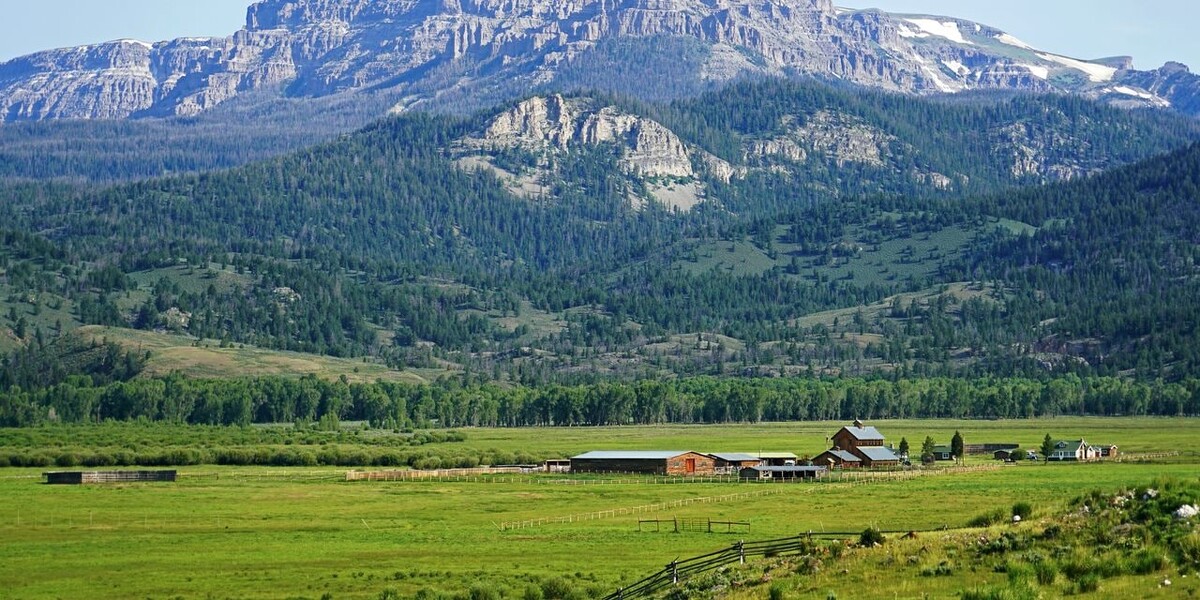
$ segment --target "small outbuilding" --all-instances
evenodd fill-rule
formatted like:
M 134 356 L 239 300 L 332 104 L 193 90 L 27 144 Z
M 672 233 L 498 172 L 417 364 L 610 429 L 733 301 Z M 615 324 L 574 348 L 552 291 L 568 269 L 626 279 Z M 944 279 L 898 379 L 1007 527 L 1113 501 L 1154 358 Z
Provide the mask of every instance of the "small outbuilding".
M 795 466 L 798 460 L 798 456 L 790 452 L 759 452 L 751 454 L 756 457 L 766 466 Z
M 755 466 L 741 469 L 739 477 L 744 480 L 786 480 L 809 479 L 818 479 L 827 474 L 828 468 L 816 466 Z
M 622 472 L 667 475 L 711 475 L 715 473 L 715 458 L 709 455 L 690 451 L 593 451 L 571 458 L 570 464 L 571 473 L 617 473 Z
M 47 484 L 64 484 L 71 485 L 117 483 L 156 482 L 175 482 L 177 478 L 177 470 L 127 470 L 125 471 L 96 471 L 48 472 L 44 473 Z
M 764 464 L 763 460 L 756 456 L 743 453 L 714 453 L 710 455 L 715 459 L 715 469 L 717 473 L 722 473 L 733 474 L 738 473 L 741 469 L 760 466 Z
M 544 471 L 548 473 L 565 473 L 570 472 L 571 463 L 570 459 L 548 459 L 543 464 Z
M 848 451 L 837 449 L 830 449 L 814 457 L 812 461 L 814 465 L 829 468 L 859 468 L 863 466 L 863 461 L 856 455 Z
M 952 447 L 948 445 L 939 445 L 934 446 L 932 454 L 935 460 L 940 461 L 950 461 L 954 460 L 954 456 Z
M 1024 455 L 1015 455 L 1013 450 L 1002 449 L 993 452 L 993 459 L 1001 461 L 1012 461 L 1020 458 Z

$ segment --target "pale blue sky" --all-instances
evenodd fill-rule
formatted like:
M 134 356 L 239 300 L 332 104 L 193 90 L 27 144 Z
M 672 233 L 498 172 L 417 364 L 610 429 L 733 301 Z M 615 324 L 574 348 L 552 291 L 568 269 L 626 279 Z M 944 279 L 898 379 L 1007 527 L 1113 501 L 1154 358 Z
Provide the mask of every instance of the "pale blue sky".
M 1166 60 L 1185 62 L 1200 72 L 1200 35 L 1195 31 L 1200 20 L 1200 0 L 942 0 L 835 0 L 835 4 L 856 8 L 875 7 L 892 12 L 914 12 L 955 16 L 978 21 L 1004 30 L 1037 47 L 1081 59 L 1132 54 L 1139 69 L 1157 68 Z M 0 62 L 39 50 L 126 38 L 151 42 L 187 36 L 222 36 L 231 34 L 244 24 L 245 9 L 253 0 L 0 0 Z

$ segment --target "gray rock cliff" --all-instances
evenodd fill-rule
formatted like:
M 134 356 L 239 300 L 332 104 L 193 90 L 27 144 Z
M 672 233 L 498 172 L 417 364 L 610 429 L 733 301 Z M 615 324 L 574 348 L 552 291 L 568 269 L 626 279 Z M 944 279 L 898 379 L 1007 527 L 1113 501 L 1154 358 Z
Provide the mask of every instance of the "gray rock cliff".
M 500 99 L 519 96 L 554 81 L 556 74 L 607 39 L 681 36 L 698 40 L 711 49 L 702 62 L 687 66 L 702 79 L 719 83 L 749 72 L 781 76 L 810 75 L 912 94 L 951 93 L 979 89 L 1071 92 L 1133 106 L 1169 106 L 1200 115 L 1200 78 L 1172 64 L 1153 72 L 1136 72 L 1129 61 L 1083 61 L 1037 50 L 998 30 L 959 19 L 838 9 L 824 0 L 263 0 L 249 8 L 245 27 L 228 38 L 183 39 L 153 44 L 124 41 L 42 52 L 0 64 L 0 115 L 4 120 L 103 119 L 148 116 L 194 115 L 249 91 L 265 90 L 292 97 L 317 97 L 388 90 L 407 97 L 403 106 L 447 110 L 463 98 Z

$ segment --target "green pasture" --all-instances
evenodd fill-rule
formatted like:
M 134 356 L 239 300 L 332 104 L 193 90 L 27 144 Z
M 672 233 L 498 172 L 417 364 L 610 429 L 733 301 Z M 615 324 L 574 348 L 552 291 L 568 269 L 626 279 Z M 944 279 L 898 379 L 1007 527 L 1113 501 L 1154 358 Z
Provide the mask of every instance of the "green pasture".
M 41 485 L 41 470 L 1 469 L 0 479 L 0 589 L 4 598 L 381 598 L 391 589 L 405 598 L 422 592 L 456 594 L 478 587 L 521 598 L 528 587 L 559 577 L 579 593 L 601 595 L 661 568 L 672 559 L 706 553 L 742 539 L 766 539 L 813 531 L 905 530 L 961 527 L 974 516 L 1026 500 L 1041 515 L 1055 514 L 1069 499 L 1092 490 L 1144 485 L 1160 475 L 1195 480 L 1200 468 L 1188 449 L 1198 438 L 1196 421 L 1180 419 L 1063 419 L 1011 422 L 899 421 L 874 423 L 892 440 L 932 435 L 941 442 L 960 429 L 969 442 L 1010 440 L 1031 446 L 1048 432 L 1120 444 L 1135 451 L 1181 450 L 1186 453 L 1165 463 L 1017 465 L 984 472 L 931 475 L 912 480 L 863 484 L 663 484 L 637 483 L 565 485 L 546 477 L 470 482 L 345 482 L 343 469 L 185 467 L 178 483 L 75 487 Z M 596 448 L 653 448 L 818 451 L 838 423 L 799 423 L 750 426 L 467 430 L 464 445 L 524 451 L 548 457 Z M 962 572 L 932 579 L 910 576 L 920 565 L 905 566 L 895 578 L 879 565 L 916 549 L 890 544 L 874 551 L 856 550 L 826 573 L 789 580 L 789 595 L 846 598 L 949 597 L 980 582 L 1003 581 L 1004 574 Z M 697 503 L 643 516 L 749 521 L 752 531 L 740 534 L 638 533 L 636 514 L 501 532 L 499 522 L 584 514 L 688 499 L 773 490 L 778 492 L 719 503 Z M 950 533 L 921 534 L 922 543 L 939 552 Z M 766 598 L 766 585 L 740 591 L 734 597 Z M 1106 584 L 1106 591 L 1150 582 L 1132 580 Z

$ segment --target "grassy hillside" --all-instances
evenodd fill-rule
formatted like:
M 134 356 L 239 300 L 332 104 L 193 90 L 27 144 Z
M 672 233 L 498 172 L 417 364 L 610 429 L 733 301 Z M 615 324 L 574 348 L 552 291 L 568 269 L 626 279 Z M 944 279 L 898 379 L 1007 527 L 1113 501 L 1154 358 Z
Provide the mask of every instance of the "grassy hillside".
M 373 382 L 378 380 L 417 384 L 426 383 L 439 376 L 449 374 L 450 370 L 394 370 L 369 360 L 336 358 L 310 354 L 260 349 L 242 344 L 233 345 L 214 340 L 202 340 L 183 336 L 118 328 L 87 326 L 79 329 L 78 334 L 92 340 L 116 343 L 123 347 L 141 352 L 149 352 L 150 358 L 146 361 L 143 376 L 152 377 L 178 373 L 188 377 L 209 378 L 278 376 L 298 377 L 312 374 L 322 379 L 333 380 L 344 377 L 352 383 Z

